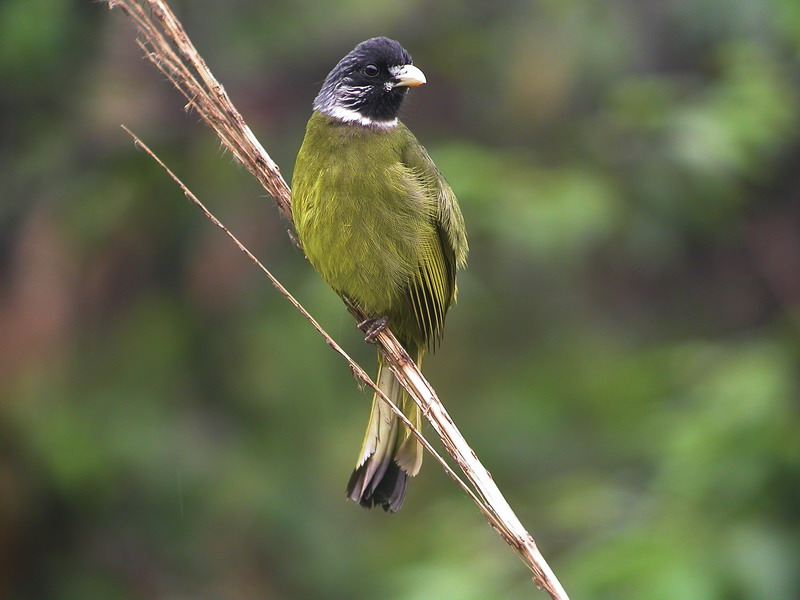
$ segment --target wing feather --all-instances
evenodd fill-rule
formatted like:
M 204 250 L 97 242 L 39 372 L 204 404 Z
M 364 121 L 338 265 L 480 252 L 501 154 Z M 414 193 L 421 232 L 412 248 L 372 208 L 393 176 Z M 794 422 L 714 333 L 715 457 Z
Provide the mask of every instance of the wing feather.
M 409 131 L 409 141 L 403 159 L 404 163 L 415 175 L 421 183 L 426 195 L 435 208 L 431 215 L 433 234 L 426 245 L 416 275 L 408 287 L 407 295 L 424 343 L 434 350 L 441 338 L 446 312 L 456 299 L 456 270 L 465 264 L 468 250 L 463 219 L 454 194 L 451 188 L 434 164 L 427 152 Z

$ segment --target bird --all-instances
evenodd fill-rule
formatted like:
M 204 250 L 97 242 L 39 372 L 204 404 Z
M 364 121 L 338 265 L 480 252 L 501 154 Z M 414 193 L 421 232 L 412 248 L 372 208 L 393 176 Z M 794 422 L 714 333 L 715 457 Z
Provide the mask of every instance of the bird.
M 442 335 L 445 316 L 457 297 L 456 271 L 466 266 L 468 247 L 464 219 L 452 189 L 416 137 L 397 117 L 409 89 L 426 83 L 426 77 L 399 42 L 380 36 L 360 42 L 331 69 L 316 97 L 292 174 L 292 212 L 297 236 L 309 263 L 345 302 L 368 316 L 368 339 L 387 325 L 407 352 L 421 366 L 423 356 L 437 347 Z M 347 485 L 347 497 L 367 508 L 378 506 L 391 513 L 400 509 L 404 501 L 408 480 L 419 472 L 423 456 L 422 446 L 378 395 L 373 396 L 369 421 L 356 465 Z M 422 425 L 420 410 L 403 389 L 379 352 L 376 384 L 418 429 Z

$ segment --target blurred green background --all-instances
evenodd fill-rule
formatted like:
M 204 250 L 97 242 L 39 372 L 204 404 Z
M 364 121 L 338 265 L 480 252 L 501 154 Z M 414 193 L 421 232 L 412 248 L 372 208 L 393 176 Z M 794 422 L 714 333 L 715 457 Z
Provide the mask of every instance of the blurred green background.
M 800 4 L 797 0 L 545 1 L 190 1 L 173 4 L 197 46 L 288 179 L 319 84 L 333 64 L 359 41 L 377 34 L 395 37 L 409 49 L 430 83 L 409 95 L 404 117 L 451 183 L 461 201 L 471 240 L 471 257 L 440 353 L 425 362 L 428 376 L 575 600 L 773 600 L 800 598 L 800 381 Z M 341 305 L 292 246 L 274 206 L 158 72 L 143 60 L 124 14 L 84 0 L 3 0 L 0 4 L 0 597 L 14 599 L 540 599 L 525 569 L 430 458 L 398 514 L 362 510 L 343 496 L 368 415 L 369 394 L 357 390 L 347 368 L 220 231 L 216 230 L 118 126 L 124 122 L 154 149 L 370 371 L 375 358 Z

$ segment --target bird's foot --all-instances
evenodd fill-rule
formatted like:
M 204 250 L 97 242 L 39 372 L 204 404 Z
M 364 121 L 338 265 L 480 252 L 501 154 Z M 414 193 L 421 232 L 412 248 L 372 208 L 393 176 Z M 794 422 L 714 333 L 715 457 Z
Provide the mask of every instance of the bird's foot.
M 365 332 L 365 342 L 374 344 L 379 334 L 386 328 L 389 319 L 387 315 L 366 319 L 358 324 L 358 328 Z

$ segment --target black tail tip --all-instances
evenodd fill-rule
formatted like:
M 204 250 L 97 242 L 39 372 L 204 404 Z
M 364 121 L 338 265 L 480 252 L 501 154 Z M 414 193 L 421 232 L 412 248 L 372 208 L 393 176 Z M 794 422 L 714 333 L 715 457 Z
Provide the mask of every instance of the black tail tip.
M 396 512 L 402 507 L 406 492 L 408 475 L 392 460 L 388 467 L 378 480 L 375 476 L 372 481 L 365 482 L 366 472 L 366 463 L 356 468 L 351 475 L 347 487 L 347 497 L 365 508 L 372 508 L 379 505 L 385 512 Z

